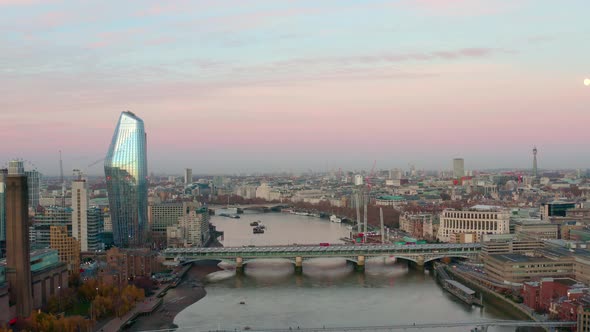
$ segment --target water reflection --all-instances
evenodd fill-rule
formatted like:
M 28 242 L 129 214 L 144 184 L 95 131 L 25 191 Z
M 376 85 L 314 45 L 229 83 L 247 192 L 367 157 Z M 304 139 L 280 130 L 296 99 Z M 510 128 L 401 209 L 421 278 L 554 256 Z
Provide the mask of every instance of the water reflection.
M 396 262 L 392 257 L 367 258 L 364 274 L 356 272 L 354 263 L 344 258 L 312 259 L 303 261 L 303 274 L 296 275 L 293 261 L 269 259 L 246 260 L 244 274 L 236 275 L 234 264 L 228 263 L 218 265 L 226 270 L 213 273 L 208 276 L 206 286 L 207 296 L 183 311 L 175 319 L 176 324 L 189 330 L 207 331 L 220 328 L 228 330 L 242 330 L 246 327 L 269 329 L 296 327 L 307 328 L 321 327 L 372 326 L 406 323 L 460 321 L 516 318 L 509 312 L 505 312 L 501 306 L 488 306 L 481 309 L 466 305 L 441 289 L 429 274 L 408 267 L 407 262 L 401 260 Z M 214 222 L 225 234 L 224 245 L 267 245 L 274 244 L 335 242 L 347 232 L 345 228 L 322 220 L 282 214 L 266 214 L 262 215 L 244 215 L 241 220 L 214 217 Z M 269 229 L 267 233 L 253 236 L 249 222 L 261 219 Z M 509 328 L 490 328 L 489 331 L 515 331 Z M 457 331 L 453 328 L 436 331 Z

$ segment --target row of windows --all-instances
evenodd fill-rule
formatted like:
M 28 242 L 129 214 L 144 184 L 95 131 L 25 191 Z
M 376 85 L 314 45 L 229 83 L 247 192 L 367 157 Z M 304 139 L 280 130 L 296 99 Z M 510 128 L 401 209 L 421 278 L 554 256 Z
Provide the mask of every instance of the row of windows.
M 462 212 L 458 212 L 446 211 L 444 215 L 444 217 L 449 218 L 453 218 L 474 219 L 498 219 L 498 214 L 496 213 L 492 213 Z

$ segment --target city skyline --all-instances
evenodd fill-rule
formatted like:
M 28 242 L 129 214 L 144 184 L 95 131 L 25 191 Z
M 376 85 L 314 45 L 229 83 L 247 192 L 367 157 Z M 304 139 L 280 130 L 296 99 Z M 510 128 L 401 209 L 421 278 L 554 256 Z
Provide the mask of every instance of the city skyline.
M 0 139 L 13 142 L 0 147 L 4 163 L 16 156 L 34 162 L 43 174 L 58 174 L 58 150 L 63 150 L 65 174 L 76 168 L 100 176 L 102 164 L 86 167 L 105 156 L 115 119 L 121 111 L 130 110 L 142 117 L 150 134 L 149 169 L 157 173 L 181 173 L 184 168 L 193 168 L 194 174 L 339 169 L 370 169 L 374 159 L 383 170 L 413 164 L 420 169 L 451 169 L 452 158 L 465 158 L 465 170 L 488 168 L 532 168 L 532 147 L 539 147 L 539 169 L 590 167 L 590 156 L 584 152 L 590 90 L 583 82 L 590 74 L 587 64 L 590 46 L 583 42 L 588 27 L 585 1 L 569 1 L 566 6 L 549 1 L 375 1 L 362 2 L 342 1 L 308 2 L 256 1 L 246 4 L 237 1 L 155 2 L 137 3 L 0 0 L 4 33 L 0 39 L 6 47 L 0 59 L 0 89 L 5 97 L 0 103 Z

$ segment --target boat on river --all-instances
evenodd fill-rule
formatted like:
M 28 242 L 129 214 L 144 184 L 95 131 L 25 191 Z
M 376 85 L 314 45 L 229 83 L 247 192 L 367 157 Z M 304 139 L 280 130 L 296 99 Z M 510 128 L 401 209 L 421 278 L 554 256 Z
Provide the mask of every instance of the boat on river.
M 335 215 L 331 215 L 330 217 L 330 221 L 336 223 L 340 223 L 342 222 L 341 218 L 339 218 Z

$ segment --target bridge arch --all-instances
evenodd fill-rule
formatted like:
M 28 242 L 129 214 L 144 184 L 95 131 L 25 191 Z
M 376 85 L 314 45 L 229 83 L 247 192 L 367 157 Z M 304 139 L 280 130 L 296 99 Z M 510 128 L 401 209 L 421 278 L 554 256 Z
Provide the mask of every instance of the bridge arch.
M 458 258 L 469 259 L 473 257 L 466 255 L 453 254 L 449 254 L 451 255 L 440 255 L 432 257 L 427 257 L 424 262 L 425 263 L 440 259 L 447 258 Z
M 215 261 L 216 261 L 219 266 L 220 263 L 224 263 L 230 265 L 236 265 L 236 261 L 231 259 L 215 258 L 196 258 L 194 259 L 186 260 L 181 264 L 186 265 L 200 262 Z
M 251 258 L 247 259 L 244 259 L 242 263 L 242 266 L 246 266 L 248 263 L 257 262 L 272 261 L 270 260 L 281 261 L 291 263 L 291 264 L 296 265 L 296 263 L 295 259 L 287 258 Z

